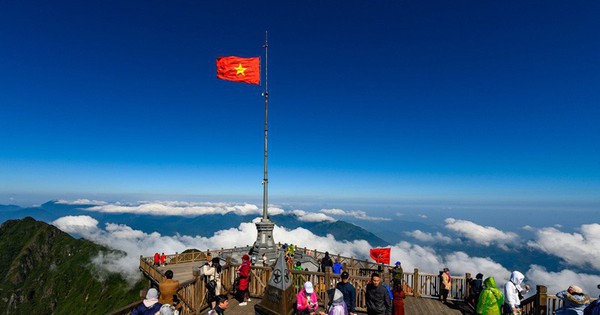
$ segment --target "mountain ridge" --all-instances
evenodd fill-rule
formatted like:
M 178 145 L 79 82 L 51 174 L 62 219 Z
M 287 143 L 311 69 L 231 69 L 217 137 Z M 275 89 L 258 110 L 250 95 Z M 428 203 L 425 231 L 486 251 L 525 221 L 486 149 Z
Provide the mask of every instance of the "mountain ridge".
M 118 273 L 112 273 L 102 270 L 92 263 L 92 258 L 101 253 L 120 253 L 84 239 L 76 239 L 53 226 L 29 217 L 18 220 L 9 220 L 0 225 L 0 269 L 0 303 L 8 314 L 102 314 L 139 300 L 139 291 L 144 287 L 144 280 L 131 284 Z M 99 272 L 106 275 L 103 280 L 98 276 Z

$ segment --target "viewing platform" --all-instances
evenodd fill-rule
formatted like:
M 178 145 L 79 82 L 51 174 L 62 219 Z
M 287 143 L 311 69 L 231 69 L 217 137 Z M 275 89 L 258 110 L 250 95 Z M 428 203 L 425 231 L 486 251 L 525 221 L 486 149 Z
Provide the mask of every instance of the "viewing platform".
M 173 270 L 175 280 L 179 280 L 180 286 L 178 293 L 182 304 L 181 315 L 207 314 L 208 306 L 205 300 L 206 287 L 198 269 L 208 261 L 207 253 L 223 259 L 221 279 L 222 283 L 222 293 L 231 292 L 239 263 L 237 258 L 249 251 L 250 247 L 210 250 L 206 252 L 199 252 L 167 255 L 167 266 L 154 266 L 152 257 L 140 257 L 140 270 L 150 282 L 150 286 L 157 287 L 159 283 L 165 279 L 164 273 L 168 270 Z M 473 307 L 465 301 L 469 290 L 467 279 L 470 278 L 470 274 L 452 276 L 452 285 L 448 298 L 449 304 L 444 304 L 438 301 L 440 282 L 438 275 L 422 273 L 416 267 L 412 272 L 404 271 L 404 290 L 407 296 L 405 300 L 405 314 L 473 314 Z M 356 309 L 358 313 L 366 313 L 365 291 L 372 271 L 380 270 L 383 283 L 389 284 L 391 275 L 387 270 L 391 267 L 376 264 L 372 262 L 335 255 L 330 256 L 339 260 L 350 275 L 350 281 L 356 289 Z M 339 275 L 329 272 L 290 270 L 295 295 L 305 281 L 311 281 L 317 294 L 321 312 L 325 310 L 328 300 L 327 290 L 333 288 L 340 279 Z M 251 267 L 251 278 L 249 290 L 252 301 L 245 306 L 239 306 L 236 300 L 231 298 L 227 314 L 254 314 L 254 305 L 260 302 L 272 272 L 272 267 L 257 263 Z M 522 301 L 523 315 L 544 315 L 551 314 L 562 305 L 560 300 L 546 292 L 546 287 L 537 285 L 537 293 Z M 296 251 L 299 257 L 306 255 L 318 260 L 324 256 L 323 252 L 299 247 Z M 129 314 L 142 300 L 112 312 L 111 315 Z

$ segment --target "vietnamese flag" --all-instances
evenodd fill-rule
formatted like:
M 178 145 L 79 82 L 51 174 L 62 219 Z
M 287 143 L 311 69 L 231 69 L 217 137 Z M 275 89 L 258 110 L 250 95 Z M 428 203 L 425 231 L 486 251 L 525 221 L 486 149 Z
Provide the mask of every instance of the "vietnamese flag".
M 256 57 L 246 58 L 234 56 L 228 56 L 226 57 L 220 57 L 216 59 L 217 73 L 217 77 L 224 80 L 247 83 L 250 84 L 260 84 L 260 58 Z
M 374 261 L 378 263 L 382 263 L 388 265 L 390 264 L 390 258 L 391 248 L 377 248 L 373 249 L 370 249 L 370 256 Z

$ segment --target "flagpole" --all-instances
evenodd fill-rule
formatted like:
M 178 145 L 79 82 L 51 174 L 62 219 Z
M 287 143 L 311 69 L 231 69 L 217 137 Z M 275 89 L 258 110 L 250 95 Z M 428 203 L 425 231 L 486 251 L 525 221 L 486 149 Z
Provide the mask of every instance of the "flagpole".
M 263 93 L 265 104 L 265 112 L 264 135 L 264 168 L 263 191 L 263 220 L 268 222 L 268 156 L 268 40 L 267 42 L 268 33 L 269 32 L 265 31 L 265 43 L 263 47 L 265 48 L 265 92 Z

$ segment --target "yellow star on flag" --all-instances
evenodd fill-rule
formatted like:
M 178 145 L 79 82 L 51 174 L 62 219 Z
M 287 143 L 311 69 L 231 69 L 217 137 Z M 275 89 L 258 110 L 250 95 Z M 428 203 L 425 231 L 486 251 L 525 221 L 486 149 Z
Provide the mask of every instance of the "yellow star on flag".
M 244 73 L 247 68 L 242 67 L 241 62 L 237 67 L 233 68 L 237 71 L 236 75 L 240 75 L 245 76 L 245 73 Z

